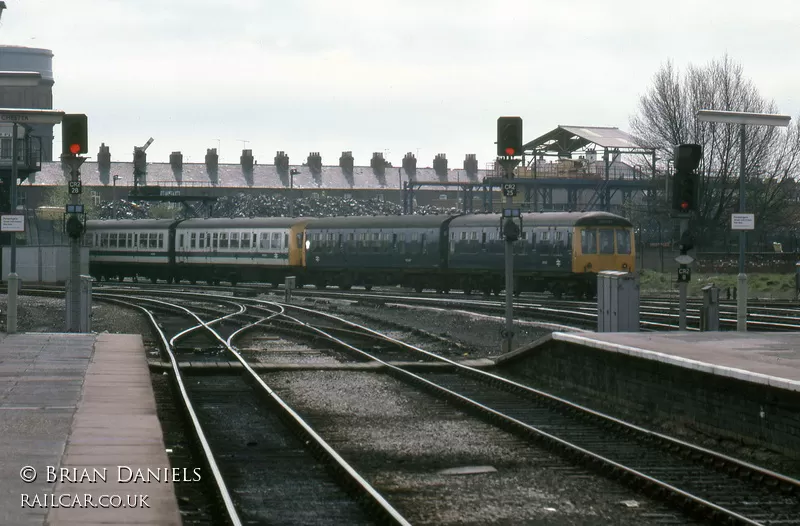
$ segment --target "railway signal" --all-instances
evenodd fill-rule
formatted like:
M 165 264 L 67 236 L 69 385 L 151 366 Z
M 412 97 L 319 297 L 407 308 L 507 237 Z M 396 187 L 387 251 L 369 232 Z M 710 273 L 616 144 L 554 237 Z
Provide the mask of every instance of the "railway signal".
M 676 212 L 687 214 L 698 209 L 699 191 L 699 175 L 696 171 L 703 154 L 702 146 L 695 144 L 682 144 L 674 148 L 674 160 L 675 172 L 673 179 L 672 207 Z
M 523 154 L 522 133 L 522 121 L 521 117 L 499 117 L 497 124 L 497 156 L 519 156 Z
M 64 114 L 62 122 L 62 154 L 65 156 L 74 156 L 88 152 L 88 131 L 87 116 L 84 114 Z

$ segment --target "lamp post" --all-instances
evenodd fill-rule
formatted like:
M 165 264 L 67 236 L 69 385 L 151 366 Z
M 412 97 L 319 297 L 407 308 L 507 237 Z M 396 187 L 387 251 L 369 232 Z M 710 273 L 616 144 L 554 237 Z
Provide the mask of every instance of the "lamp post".
M 699 121 L 708 122 L 713 122 L 739 125 L 740 143 L 739 205 L 739 214 L 745 213 L 745 165 L 746 157 L 745 153 L 746 137 L 745 126 L 788 126 L 791 117 L 786 115 L 710 110 L 698 110 L 697 117 Z M 740 230 L 739 239 L 739 260 L 737 318 L 737 330 L 744 333 L 747 329 L 747 277 L 745 273 L 745 249 L 746 235 L 745 230 Z

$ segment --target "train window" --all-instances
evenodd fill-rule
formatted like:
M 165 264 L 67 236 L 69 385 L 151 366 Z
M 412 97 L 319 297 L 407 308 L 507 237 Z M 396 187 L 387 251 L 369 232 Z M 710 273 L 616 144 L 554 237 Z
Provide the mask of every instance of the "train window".
M 423 254 L 427 254 L 427 245 L 426 234 L 423 233 L 421 236 L 421 253 Z
M 522 231 L 520 235 L 520 239 L 523 240 L 527 240 L 527 236 L 528 232 L 526 231 Z
M 278 232 L 274 232 L 271 234 L 271 238 L 270 249 L 275 250 L 279 250 L 281 247 L 281 234 Z
M 206 233 L 202 232 L 200 234 L 199 232 L 199 237 L 198 248 L 200 249 L 204 249 L 205 247 L 205 234 Z
M 557 241 L 561 241 L 563 238 L 563 232 L 559 231 L 556 231 L 555 234 L 555 240 Z
M 455 232 L 451 232 L 450 238 L 451 240 L 455 240 Z
M 138 243 L 139 235 L 138 233 L 134 233 L 134 245 L 133 243 L 134 248 L 138 247 Z
M 249 232 L 243 232 L 242 234 L 241 232 L 240 243 L 240 247 L 243 249 L 250 249 L 251 245 L 250 240 L 251 240 L 251 236 Z
M 219 236 L 219 248 L 222 249 L 228 249 L 229 245 L 228 233 L 226 232 L 222 232 Z
M 109 239 L 109 247 L 112 248 L 116 248 L 117 246 L 117 233 L 111 233 Z
M 392 235 L 392 249 L 396 251 L 397 247 L 398 234 L 394 233 Z
M 614 231 L 611 229 L 600 229 L 599 233 L 600 251 L 601 254 L 614 254 Z
M 548 231 L 544 231 L 543 233 L 542 231 L 541 240 L 542 242 L 546 242 L 549 241 L 549 233 Z
M 462 231 L 461 233 L 460 231 L 460 240 L 462 240 L 462 241 L 467 239 L 467 233 L 466 231 Z
M 127 248 L 132 248 L 133 246 L 133 235 L 132 233 L 128 233 L 126 237 L 127 237 L 127 241 L 126 244 Z
M 302 237 L 303 239 L 303 234 L 301 233 L 297 233 L 296 236 L 296 247 L 297 249 L 301 249 L 303 248 Z
M 487 235 L 484 231 L 482 234 L 481 240 L 481 244 L 484 245 L 486 244 L 487 239 Z
M 156 234 L 152 232 L 149 236 L 149 248 L 154 248 L 152 249 L 158 248 L 158 238 Z
M 215 251 L 218 247 L 218 240 L 219 234 L 216 232 L 215 231 L 212 235 L 212 247 Z
M 583 254 L 597 254 L 597 234 L 595 229 L 588 229 L 581 230 L 581 250 Z
M 158 247 L 156 248 L 163 248 L 164 246 L 164 235 L 163 233 L 159 233 L 158 236 Z
M 419 234 L 417 233 L 412 233 L 411 236 L 411 241 L 414 242 L 418 241 L 419 237 Z M 465 237 L 462 239 L 466 239 Z
M 283 247 L 287 249 L 289 248 L 289 235 L 285 233 L 284 232 L 284 236 Z
M 238 249 L 239 247 L 239 233 L 237 232 L 232 232 L 230 235 L 230 240 L 229 245 L 231 249 Z
M 478 239 L 478 233 L 477 231 L 474 231 L 470 232 L 470 240 L 472 240 L 474 241 Z
M 184 234 L 180 234 L 179 237 L 179 242 L 178 244 L 179 248 L 183 249 L 184 247 Z
M 630 230 L 622 229 L 616 229 L 616 238 L 617 254 L 631 254 Z
M 348 236 L 348 241 L 354 241 L 355 237 L 355 234 L 353 233 L 349 233 Z
M 190 232 L 189 243 L 189 248 L 192 249 L 196 248 L 196 233 L 192 232 L 191 234 Z
M 148 238 L 148 234 L 140 233 L 141 234 L 137 234 L 138 238 L 141 248 L 147 249 Z
M 338 233 L 337 247 L 339 251 L 342 251 L 344 247 L 344 236 L 342 233 Z

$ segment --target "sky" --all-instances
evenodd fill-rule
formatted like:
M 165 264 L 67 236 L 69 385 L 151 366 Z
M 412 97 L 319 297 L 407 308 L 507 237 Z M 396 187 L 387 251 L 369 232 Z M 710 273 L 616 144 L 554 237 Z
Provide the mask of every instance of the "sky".
M 436 153 L 446 153 L 451 168 L 461 168 L 466 153 L 476 153 L 481 168 L 495 157 L 496 119 L 503 114 L 523 117 L 525 142 L 532 140 L 560 125 L 613 126 L 628 131 L 630 119 L 658 69 L 669 59 L 681 70 L 690 64 L 703 65 L 728 53 L 768 99 L 774 99 L 780 112 L 800 119 L 800 69 L 797 60 L 800 2 L 793 0 L 672 0 L 668 2 L 625 0 L 308 0 L 7 0 L 0 22 L 0 44 L 45 48 L 53 50 L 54 109 L 89 115 L 89 158 L 104 141 L 115 161 L 131 161 L 133 147 L 155 138 L 147 153 L 149 162 L 167 161 L 171 151 L 183 151 L 184 162 L 202 162 L 207 148 L 219 148 L 220 162 L 238 163 L 242 148 L 252 149 L 258 163 L 271 164 L 277 150 L 286 151 L 292 164 L 301 164 L 311 151 L 320 152 L 325 165 L 336 165 L 342 151 L 352 151 L 357 165 L 368 165 L 373 152 L 380 152 L 397 167 L 407 151 L 416 154 L 419 166 L 431 166 Z M 55 146 L 61 143 L 57 125 Z

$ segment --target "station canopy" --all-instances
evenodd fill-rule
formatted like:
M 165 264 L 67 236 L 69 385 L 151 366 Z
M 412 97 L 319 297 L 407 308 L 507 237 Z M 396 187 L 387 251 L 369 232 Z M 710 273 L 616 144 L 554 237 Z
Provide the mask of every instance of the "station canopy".
M 523 151 L 538 154 L 562 154 L 571 153 L 593 144 L 606 149 L 614 149 L 634 151 L 639 150 L 652 150 L 638 144 L 633 136 L 615 127 L 604 127 L 570 126 L 559 125 L 557 128 L 524 145 Z

